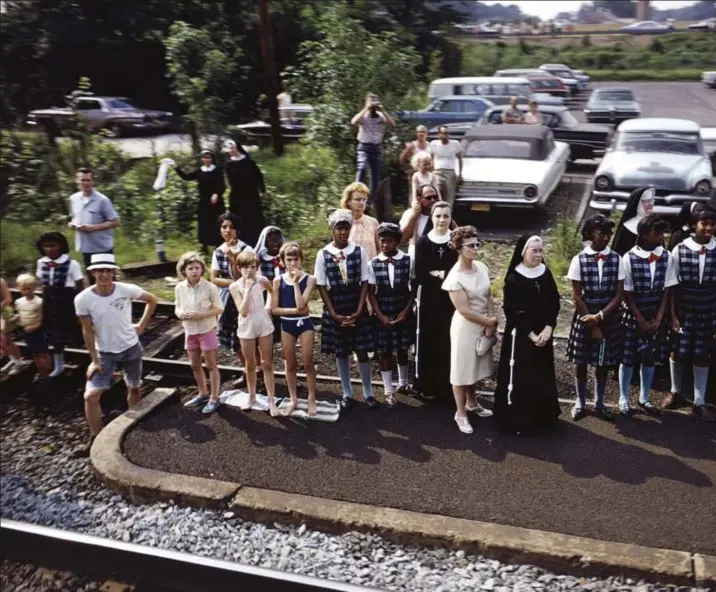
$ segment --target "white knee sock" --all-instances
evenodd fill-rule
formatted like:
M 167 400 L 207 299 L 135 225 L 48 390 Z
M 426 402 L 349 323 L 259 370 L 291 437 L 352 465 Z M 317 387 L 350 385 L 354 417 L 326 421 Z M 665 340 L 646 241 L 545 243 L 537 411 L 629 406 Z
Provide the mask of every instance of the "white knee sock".
M 384 390 L 386 395 L 393 394 L 392 370 L 385 371 L 381 371 L 382 378 L 384 386 Z
M 699 406 L 705 405 L 705 400 L 709 371 L 709 367 L 699 366 L 693 365 L 694 391 L 694 405 Z
M 59 376 L 64 370 L 64 353 L 53 354 L 54 367 L 52 372 L 48 375 L 52 378 Z
M 402 365 L 398 364 L 398 380 L 400 386 L 406 386 L 408 383 L 408 365 Z
M 680 394 L 682 388 L 684 369 L 684 365 L 683 361 L 670 359 L 669 361 L 671 381 L 671 392 L 676 394 Z

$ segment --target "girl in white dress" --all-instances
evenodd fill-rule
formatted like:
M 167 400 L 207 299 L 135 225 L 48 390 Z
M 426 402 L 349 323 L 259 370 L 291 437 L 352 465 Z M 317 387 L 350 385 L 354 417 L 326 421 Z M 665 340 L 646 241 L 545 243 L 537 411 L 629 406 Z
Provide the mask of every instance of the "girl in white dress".
M 264 302 L 263 291 L 272 292 L 272 284 L 265 276 L 258 275 L 259 261 L 255 252 L 246 250 L 237 255 L 236 262 L 241 271 L 241 278 L 233 283 L 229 289 L 238 310 L 238 327 L 237 334 L 241 342 L 241 348 L 244 354 L 249 395 L 249 404 L 243 410 L 249 410 L 256 400 L 257 380 L 256 342 L 258 342 L 265 384 L 269 401 L 270 414 L 275 417 L 279 414 L 275 401 L 275 383 L 273 369 L 273 338 L 274 326 L 271 316 Z
M 478 250 L 477 230 L 472 226 L 463 226 L 451 231 L 449 246 L 458 253 L 458 261 L 452 268 L 443 282 L 442 289 L 448 291 L 455 310 L 450 327 L 451 347 L 451 357 L 450 378 L 457 409 L 454 419 L 462 433 L 472 433 L 472 427 L 467 417 L 467 411 L 474 411 L 481 417 L 488 417 L 493 414 L 479 405 L 475 398 L 474 386 L 478 381 L 491 375 L 493 371 L 493 361 L 491 349 L 478 353 L 478 342 L 483 338 L 494 338 L 498 323 L 495 313 L 487 265 L 477 260 Z

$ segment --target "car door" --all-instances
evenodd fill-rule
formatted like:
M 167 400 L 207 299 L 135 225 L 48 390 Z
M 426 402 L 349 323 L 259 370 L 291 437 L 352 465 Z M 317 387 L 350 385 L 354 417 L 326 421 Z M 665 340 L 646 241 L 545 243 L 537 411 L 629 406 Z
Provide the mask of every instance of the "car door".
M 83 120 L 87 128 L 94 130 L 103 127 L 106 120 L 106 113 L 103 111 L 101 102 L 97 99 L 93 98 L 78 98 L 75 106 L 76 110 Z
M 436 110 L 432 115 L 434 118 L 431 124 L 432 126 L 445 124 L 457 121 L 457 115 L 459 115 L 462 101 L 452 100 L 444 100 L 438 105 L 436 105 Z
M 488 104 L 484 99 L 475 98 L 464 102 L 463 107 L 463 111 L 461 121 L 470 122 L 476 121 L 482 117 L 488 106 Z
M 552 193 L 561 180 L 565 172 L 570 150 L 563 150 L 556 144 L 552 135 L 547 140 L 547 146 L 548 154 L 546 160 L 547 168 L 544 183 L 544 189 L 548 195 Z

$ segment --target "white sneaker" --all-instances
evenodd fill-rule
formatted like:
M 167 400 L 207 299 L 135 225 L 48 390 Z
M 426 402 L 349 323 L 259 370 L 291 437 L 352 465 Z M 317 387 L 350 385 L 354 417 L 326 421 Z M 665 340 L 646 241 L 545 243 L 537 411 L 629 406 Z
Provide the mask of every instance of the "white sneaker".
M 456 423 L 457 423 L 458 427 L 462 433 L 470 434 L 473 433 L 473 429 L 467 417 L 468 416 L 460 416 L 456 413 L 454 417 Z
M 8 372 L 9 375 L 17 375 L 33 363 L 29 360 L 21 359 L 18 363 L 14 364 L 12 368 Z
M 472 412 L 476 413 L 479 417 L 484 418 L 492 417 L 493 413 L 492 411 L 483 407 L 479 403 L 475 403 L 477 404 L 473 407 L 466 405 L 465 408 L 467 412 Z

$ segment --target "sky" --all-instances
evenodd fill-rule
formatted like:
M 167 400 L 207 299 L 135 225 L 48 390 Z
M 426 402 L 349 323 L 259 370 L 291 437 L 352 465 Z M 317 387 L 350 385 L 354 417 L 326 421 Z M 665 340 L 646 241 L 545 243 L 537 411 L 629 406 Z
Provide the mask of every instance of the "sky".
M 483 3 L 489 5 L 501 3 L 504 5 L 514 4 L 519 6 L 523 13 L 528 15 L 537 16 L 543 19 L 549 19 L 555 17 L 557 13 L 564 11 L 569 12 L 576 12 L 585 1 L 581 0 L 574 1 L 568 0 L 561 0 L 557 1 L 549 0 L 516 0 L 484 1 Z M 681 1 L 655 0 L 651 0 L 650 5 L 659 9 L 665 9 L 678 8 L 694 4 L 694 0 Z

